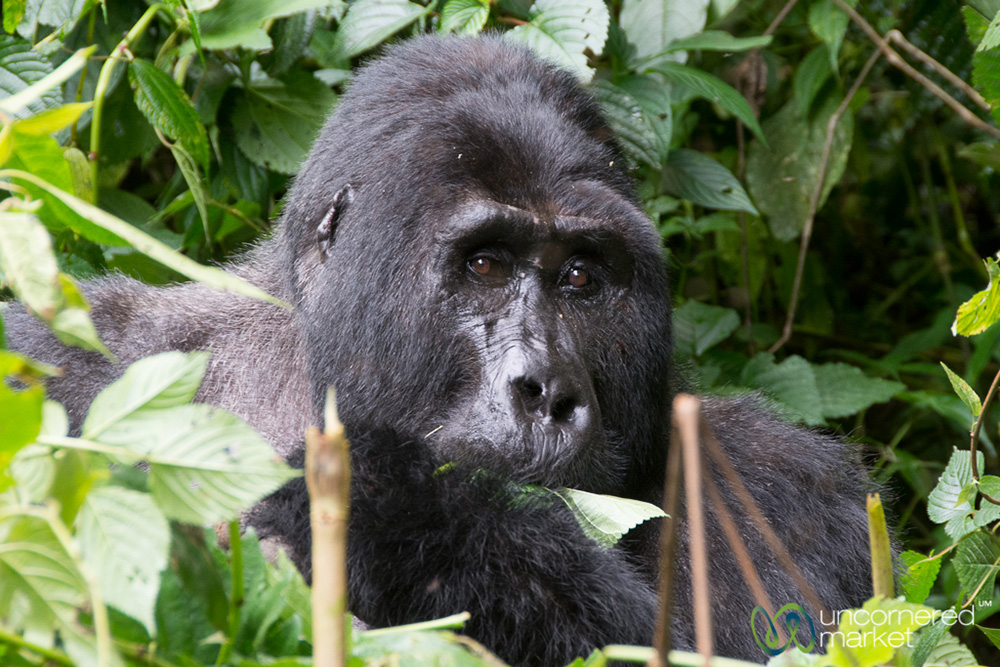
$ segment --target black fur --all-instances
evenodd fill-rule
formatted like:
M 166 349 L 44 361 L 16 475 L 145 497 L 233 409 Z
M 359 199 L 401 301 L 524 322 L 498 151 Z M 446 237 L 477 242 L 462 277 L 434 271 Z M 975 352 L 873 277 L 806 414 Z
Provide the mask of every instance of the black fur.
M 163 350 L 211 350 L 213 359 L 199 398 L 234 411 L 260 430 L 288 460 L 300 460 L 303 429 L 319 419 L 327 384 L 336 385 L 340 412 L 351 439 L 354 471 L 349 547 L 351 608 L 374 626 L 412 622 L 469 610 L 468 633 L 516 664 L 559 665 L 606 643 L 650 643 L 655 610 L 657 524 L 635 529 L 617 549 L 603 549 L 586 538 L 560 502 L 514 503 L 504 479 L 578 488 L 660 503 L 669 434 L 670 366 L 669 296 L 659 240 L 632 191 L 622 158 L 592 99 L 568 75 L 495 38 L 459 39 L 423 38 L 398 46 L 362 71 L 323 131 L 288 196 L 279 231 L 231 269 L 296 306 L 295 313 L 193 284 L 158 290 L 118 276 L 88 285 L 94 317 L 103 339 L 122 362 L 115 367 L 98 355 L 60 346 L 44 327 L 16 308 L 5 316 L 11 347 L 64 367 L 67 375 L 49 385 L 52 397 L 65 403 L 77 427 L 92 397 L 134 360 Z M 830 609 L 857 605 L 870 593 L 863 474 L 848 444 L 789 426 L 745 400 L 707 401 L 705 408 L 721 442 L 780 536 Z M 714 519 L 709 517 L 717 651 L 735 657 L 762 659 L 748 628 L 753 601 Z M 253 511 L 249 519 L 265 537 L 282 541 L 304 572 L 309 572 L 308 499 L 301 483 L 292 483 Z M 804 602 L 745 516 L 736 518 L 774 603 Z M 680 549 L 674 627 L 678 645 L 692 646 L 687 555 Z M 444 475 L 434 473 L 446 461 L 457 465 Z M 739 507 L 720 480 L 732 508 Z

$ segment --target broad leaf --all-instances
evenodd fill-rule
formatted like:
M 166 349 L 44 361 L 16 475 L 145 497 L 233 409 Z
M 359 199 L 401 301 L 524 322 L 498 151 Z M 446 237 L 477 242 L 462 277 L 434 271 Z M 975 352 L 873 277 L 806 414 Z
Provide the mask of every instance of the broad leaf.
M 600 80 L 594 82 L 592 89 L 602 108 L 605 118 L 625 152 L 632 161 L 647 164 L 656 168 L 660 164 L 659 141 L 651 124 L 637 101 L 625 90 L 607 81 Z
M 983 332 L 1000 318 L 1000 266 L 994 258 L 988 258 L 984 261 L 990 279 L 986 289 L 977 293 L 970 299 L 959 306 L 952 328 L 953 335 L 972 336 Z
M 928 515 L 933 522 L 945 524 L 945 532 L 956 541 L 978 528 L 1000 518 L 1000 507 L 985 502 L 979 510 L 975 510 L 970 500 L 962 500 L 962 490 L 973 481 L 969 451 L 954 449 L 948 464 L 928 498 Z M 977 452 L 978 469 L 982 471 L 984 464 L 983 452 Z
M 138 361 L 131 365 L 119 379 L 100 392 L 91 404 L 82 428 L 83 438 L 96 440 L 106 429 L 127 418 L 143 411 L 160 410 L 189 403 L 194 397 L 204 376 L 210 355 L 206 352 L 185 353 L 174 351 L 154 355 Z
M 840 613 L 838 630 L 832 636 L 827 648 L 827 661 L 836 667 L 874 667 L 890 661 L 899 647 L 907 645 L 911 633 L 932 621 L 938 612 L 930 607 L 912 603 L 899 599 L 892 599 L 879 596 L 865 602 L 862 609 L 867 613 L 855 614 L 848 610 Z
M 996 577 L 1000 570 L 1000 543 L 995 537 L 984 531 L 977 531 L 968 536 L 959 543 L 954 557 L 951 561 L 962 587 L 970 594 L 977 589 L 984 591 L 986 597 L 991 597 Z
M 40 81 L 53 71 L 51 64 L 32 49 L 30 42 L 8 35 L 0 35 L 0 91 L 7 100 L 0 102 L 0 110 L 19 118 L 24 118 L 61 105 L 63 100 L 59 88 L 51 88 L 24 105 L 10 99 L 17 93 Z
M 766 146 L 758 141 L 752 142 L 748 150 L 746 182 L 755 202 L 766 219 L 769 227 L 776 238 L 783 241 L 792 240 L 799 235 L 808 216 L 810 201 L 818 179 L 828 121 L 838 105 L 838 100 L 831 98 L 814 113 L 807 117 L 798 101 L 790 101 L 776 114 L 765 121 L 763 127 L 770 146 Z M 853 135 L 853 117 L 848 111 L 840 119 L 834 132 L 830 156 L 818 204 L 819 211 L 830 192 L 840 179 L 846 166 Z
M 148 494 L 113 486 L 103 486 L 92 490 L 87 494 L 76 520 L 77 537 L 84 561 L 98 576 L 104 601 L 143 623 L 153 637 L 155 633 L 153 611 L 159 587 L 160 572 L 166 567 L 170 540 L 169 524 Z
M 927 598 L 941 568 L 942 558 L 931 558 L 914 551 L 906 551 L 900 555 L 900 560 L 907 570 L 900 578 L 900 584 L 904 592 L 907 601 L 921 605 Z
M 290 85 L 282 81 L 271 79 L 256 82 L 238 97 L 234 107 L 232 119 L 239 148 L 250 160 L 263 167 L 287 174 L 297 173 L 336 98 L 331 90 L 309 75 L 300 73 Z
M 209 158 L 209 148 L 206 130 L 199 120 L 197 112 L 184 90 L 165 72 L 145 60 L 135 59 L 130 63 L 128 73 L 130 83 L 135 93 L 136 105 L 154 127 L 158 129 L 169 138 L 182 146 L 195 158 L 202 169 L 207 169 Z
M 819 0 L 810 4 L 808 18 L 809 26 L 813 33 L 826 44 L 831 71 L 837 72 L 837 59 L 842 41 L 849 23 L 849 17 L 830 0 Z M 846 4 L 853 7 L 858 0 L 846 0 Z
M 537 0 L 529 12 L 530 22 L 526 25 L 521 25 L 506 33 L 505 38 L 522 43 L 533 49 L 539 56 L 573 71 L 583 81 L 590 81 L 594 72 L 587 66 L 586 50 L 598 56 L 602 53 L 607 36 L 610 18 L 607 6 L 602 0 L 577 0 L 569 4 L 563 0 Z
M 677 149 L 670 152 L 662 173 L 662 187 L 666 192 L 700 205 L 725 210 L 742 210 L 754 215 L 758 215 L 746 192 L 733 174 L 719 163 L 706 155 L 690 149 Z
M 700 33 L 705 27 L 710 0 L 624 0 L 620 13 L 619 23 L 629 42 L 635 46 L 637 58 L 646 58 L 661 54 L 676 40 Z M 683 62 L 686 57 L 685 53 L 675 53 L 674 59 Z
M 587 492 L 575 489 L 563 489 L 555 492 L 572 510 L 583 530 L 590 538 L 606 547 L 613 547 L 630 529 L 650 519 L 667 516 L 658 506 L 637 500 Z
M 671 53 L 677 51 L 700 50 L 730 52 L 738 52 L 766 47 L 772 42 L 773 37 L 769 35 L 742 38 L 736 37 L 724 31 L 714 30 L 706 30 L 701 32 L 674 40 L 664 49 L 663 53 Z
M 432 10 L 433 3 L 425 7 L 406 0 L 359 0 L 352 4 L 337 31 L 337 50 L 341 57 L 349 58 L 370 50 Z
M 982 410 L 982 403 L 979 396 L 965 380 L 956 374 L 941 361 L 941 365 L 945 371 L 954 391 L 969 409 L 973 416 L 978 417 Z
M 868 377 L 859 368 L 841 363 L 830 363 L 821 365 L 814 365 L 813 369 L 822 400 L 822 410 L 825 418 L 841 418 L 855 414 L 877 403 L 884 403 L 907 388 L 904 384 L 879 378 Z
M 662 74 L 669 82 L 681 86 L 697 96 L 705 98 L 718 104 L 741 120 L 756 136 L 760 140 L 766 142 L 762 129 L 748 102 L 740 93 L 720 79 L 704 71 L 676 63 L 658 62 L 648 69 Z
M 673 312 L 674 332 L 677 346 L 696 356 L 700 355 L 713 346 L 729 337 L 739 327 L 740 321 L 739 315 L 732 309 L 706 304 L 690 299 Z
M 490 4 L 488 0 L 448 0 L 441 11 L 441 19 L 438 30 L 443 33 L 448 33 L 452 32 L 463 35 L 474 35 L 479 33 L 483 28 L 489 16 Z
M 741 383 L 748 387 L 760 389 L 783 405 L 806 423 L 812 425 L 820 425 L 825 423 L 822 408 L 822 400 L 813 368 L 805 359 L 796 355 L 790 356 L 779 364 L 775 364 L 774 357 L 769 353 L 761 352 L 745 365 L 741 374 Z

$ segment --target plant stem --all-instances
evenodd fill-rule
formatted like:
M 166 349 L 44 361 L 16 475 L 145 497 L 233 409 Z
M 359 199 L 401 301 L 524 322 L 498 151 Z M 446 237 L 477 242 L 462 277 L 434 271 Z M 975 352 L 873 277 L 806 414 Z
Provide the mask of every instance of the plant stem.
M 977 444 L 978 438 L 987 409 L 996 393 L 997 388 L 1000 383 L 1000 372 L 999 370 L 992 383 L 982 404 L 982 407 L 970 433 L 970 464 L 973 478 L 977 483 L 980 478 L 977 462 Z M 989 502 L 996 505 L 1000 505 L 1000 499 L 996 499 L 980 490 L 980 495 Z
M 245 597 L 242 554 L 242 546 L 239 521 L 235 520 L 229 523 L 229 544 L 231 567 L 231 591 L 228 616 L 229 630 L 226 641 L 221 647 L 215 664 L 220 665 L 227 663 L 232 653 L 237 637 L 241 620 L 241 612 Z
M 55 662 L 69 667 L 73 667 L 74 663 L 70 657 L 64 653 L 51 649 L 45 648 L 27 641 L 21 636 L 6 628 L 0 627 L 0 644 L 6 644 L 20 649 L 24 649 L 36 654 L 50 662 Z
M 318 667 L 344 667 L 346 646 L 344 614 L 347 599 L 346 546 L 349 506 L 350 473 L 349 447 L 344 428 L 337 415 L 335 394 L 331 386 L 327 395 L 325 429 L 322 433 L 315 427 L 310 427 L 306 434 L 305 476 L 310 499 L 313 574 L 312 589 L 313 633 L 313 666 Z
M 125 55 L 133 44 L 145 33 L 152 21 L 158 13 L 163 13 L 167 18 L 172 20 L 172 16 L 164 5 L 157 3 L 149 7 L 123 39 L 112 51 L 101 69 L 94 95 L 94 102 L 91 126 L 90 155 L 92 174 L 92 180 L 96 200 L 99 189 L 99 173 L 100 139 L 104 102 L 114 69 L 120 60 L 126 59 Z

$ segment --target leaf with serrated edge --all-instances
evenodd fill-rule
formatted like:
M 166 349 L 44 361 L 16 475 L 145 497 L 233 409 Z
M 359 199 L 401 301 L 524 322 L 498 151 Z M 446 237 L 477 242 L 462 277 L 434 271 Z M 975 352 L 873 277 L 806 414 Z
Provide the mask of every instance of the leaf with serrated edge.
M 338 51 L 342 57 L 349 58 L 370 50 L 433 9 L 433 3 L 426 7 L 404 0 L 359 0 L 351 5 L 337 31 Z
M 480 32 L 488 19 L 490 8 L 489 0 L 448 0 L 442 9 L 439 31 L 443 33 L 453 32 L 463 35 L 474 35 Z
M 585 51 L 598 55 L 602 52 L 607 38 L 610 18 L 606 4 L 600 0 L 579 0 L 569 4 L 561 0 L 537 0 L 529 12 L 530 22 L 505 33 L 506 38 L 526 45 L 543 58 L 575 72 L 582 81 L 589 81 L 594 73 L 588 66 Z
M 85 439 L 98 439 L 103 431 L 133 414 L 145 410 L 160 410 L 189 403 L 194 397 L 202 381 L 210 356 L 208 352 L 185 353 L 174 351 L 148 357 L 132 364 L 119 379 L 100 392 L 91 405 L 81 431 Z
M 573 512 L 584 531 L 590 538 L 605 546 L 614 546 L 622 536 L 637 525 L 651 519 L 666 516 L 664 512 L 657 506 L 637 500 L 587 492 L 575 489 L 563 489 L 555 492 L 568 506 Z
M 102 444 L 122 448 L 116 458 L 124 462 L 142 460 L 149 464 L 150 486 L 160 508 L 169 518 L 198 525 L 209 525 L 234 518 L 239 513 L 300 474 L 283 463 L 268 443 L 247 424 L 234 415 L 205 404 L 177 406 L 158 410 L 139 410 L 107 426 L 96 440 Z
M 105 486 L 91 490 L 86 496 L 76 519 L 77 535 L 84 561 L 98 576 L 105 602 L 141 622 L 151 634 L 155 634 L 153 611 L 159 587 L 159 574 L 167 565 L 170 538 L 169 525 L 149 494 L 113 486 Z
M 992 593 L 993 583 L 1000 569 L 1000 545 L 995 537 L 984 531 L 978 531 L 969 535 L 959 543 L 954 557 L 951 561 L 962 587 L 969 592 L 981 589 Z
M 953 335 L 972 336 L 983 332 L 1000 318 L 1000 266 L 994 258 L 986 258 L 985 263 L 990 280 L 985 290 L 978 292 L 970 299 L 959 306 L 952 328 Z

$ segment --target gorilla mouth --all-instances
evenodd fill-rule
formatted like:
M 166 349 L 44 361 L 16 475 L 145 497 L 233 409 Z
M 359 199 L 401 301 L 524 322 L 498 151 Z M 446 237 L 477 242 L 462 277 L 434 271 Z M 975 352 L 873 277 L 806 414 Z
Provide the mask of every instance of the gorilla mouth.
M 466 470 L 484 470 L 516 483 L 537 485 L 553 488 L 575 488 L 598 493 L 612 493 L 623 486 L 627 461 L 621 453 L 620 438 L 606 433 L 580 440 L 572 440 L 562 433 L 527 427 L 498 438 L 479 436 L 460 435 L 445 426 L 429 437 L 431 447 L 442 464 L 453 463 Z

